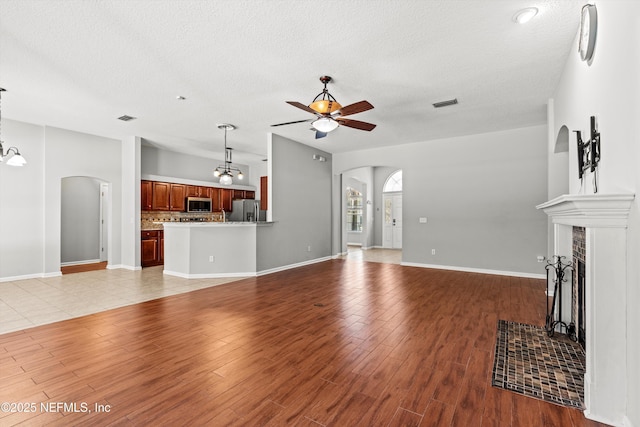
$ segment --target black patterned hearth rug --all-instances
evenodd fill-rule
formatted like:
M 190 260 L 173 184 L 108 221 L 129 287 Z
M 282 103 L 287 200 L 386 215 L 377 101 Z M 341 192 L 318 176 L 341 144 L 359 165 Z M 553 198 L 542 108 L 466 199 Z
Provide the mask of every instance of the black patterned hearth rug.
M 584 396 L 585 353 L 580 345 L 558 334 L 550 338 L 543 327 L 499 320 L 492 380 L 492 385 L 530 397 L 565 406 L 583 409 Z

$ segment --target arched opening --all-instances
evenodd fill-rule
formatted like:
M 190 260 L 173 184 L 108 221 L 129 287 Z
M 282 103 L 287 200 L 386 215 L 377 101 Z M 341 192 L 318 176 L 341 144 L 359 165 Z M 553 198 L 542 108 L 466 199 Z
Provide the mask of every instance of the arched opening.
M 549 181 L 548 185 L 549 195 L 549 199 L 551 199 L 570 192 L 569 185 L 570 180 L 569 143 L 570 132 L 567 126 L 563 125 L 559 130 L 556 139 L 553 152 L 550 156 L 549 169 Z
M 65 273 L 106 268 L 108 260 L 109 224 L 109 184 L 97 178 L 80 176 L 61 178 L 61 220 L 60 251 L 61 271 Z
M 384 248 L 382 240 L 382 226 L 384 214 L 383 195 L 385 184 L 393 182 L 397 191 L 398 175 L 389 182 L 389 177 L 399 170 L 395 166 L 364 166 L 343 171 L 340 175 L 340 202 L 339 219 L 340 223 L 339 248 L 339 253 L 349 259 L 399 264 L 402 260 L 402 252 L 398 250 L 388 250 Z

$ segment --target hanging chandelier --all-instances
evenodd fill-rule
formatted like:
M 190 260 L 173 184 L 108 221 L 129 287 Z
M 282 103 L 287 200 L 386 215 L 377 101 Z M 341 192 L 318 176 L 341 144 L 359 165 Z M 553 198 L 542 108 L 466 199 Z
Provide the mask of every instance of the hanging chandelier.
M 224 129 L 225 160 L 224 165 L 220 165 L 214 170 L 213 174 L 215 177 L 219 177 L 219 183 L 223 185 L 232 185 L 234 173 L 237 173 L 237 178 L 241 180 L 243 179 L 243 174 L 241 170 L 232 166 L 232 148 L 227 147 L 227 131 L 231 131 L 235 129 L 235 126 L 230 124 L 220 124 L 216 126 L 220 129 Z
M 7 165 L 14 166 L 22 166 L 27 163 L 23 156 L 19 152 L 18 148 L 13 146 L 8 148 L 5 153 L 1 136 L 1 127 L 0 130 L 0 162 L 3 162 L 6 157 L 13 153 L 13 154 L 6 162 Z M 1 93 L 7 90 L 0 88 L 0 102 L 1 100 Z M 0 126 L 1 124 L 1 104 L 0 106 Z

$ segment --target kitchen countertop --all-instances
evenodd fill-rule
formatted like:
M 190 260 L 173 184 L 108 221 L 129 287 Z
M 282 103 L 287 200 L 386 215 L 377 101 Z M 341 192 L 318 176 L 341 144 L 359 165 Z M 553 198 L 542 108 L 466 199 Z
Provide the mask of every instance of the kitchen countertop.
M 256 226 L 271 225 L 275 222 L 271 221 L 247 222 L 232 222 L 226 221 L 228 222 L 163 222 L 164 227 L 177 227 L 184 228 L 195 227 L 199 228 L 208 227 L 218 227 L 241 226 Z

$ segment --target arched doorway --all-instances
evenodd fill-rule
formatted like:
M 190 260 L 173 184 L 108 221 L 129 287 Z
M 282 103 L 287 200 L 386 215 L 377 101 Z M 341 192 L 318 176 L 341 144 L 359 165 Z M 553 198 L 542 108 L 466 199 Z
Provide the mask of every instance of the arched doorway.
M 61 222 L 60 253 L 61 269 L 63 273 L 105 268 L 108 261 L 109 197 L 109 184 L 97 178 L 80 176 L 61 178 Z

